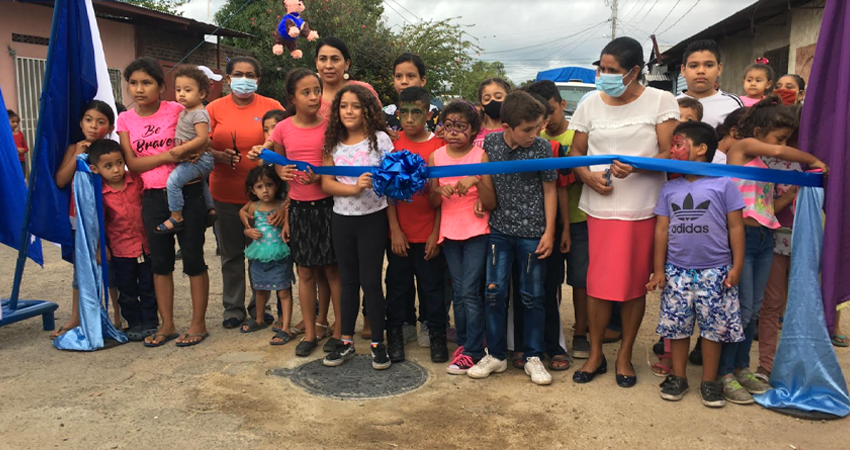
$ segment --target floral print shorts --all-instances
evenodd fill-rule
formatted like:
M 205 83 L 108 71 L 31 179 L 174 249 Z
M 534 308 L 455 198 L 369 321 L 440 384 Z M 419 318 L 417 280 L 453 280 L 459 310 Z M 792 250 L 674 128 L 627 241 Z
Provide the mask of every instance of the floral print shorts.
M 684 269 L 668 263 L 665 267 L 666 283 L 661 296 L 660 318 L 656 331 L 658 335 L 668 339 L 681 339 L 690 337 L 693 333 L 695 321 L 699 324 L 701 338 L 723 343 L 741 342 L 744 338 L 738 292 L 738 287 L 726 288 L 725 283 L 731 267 L 724 267 L 708 269 Z

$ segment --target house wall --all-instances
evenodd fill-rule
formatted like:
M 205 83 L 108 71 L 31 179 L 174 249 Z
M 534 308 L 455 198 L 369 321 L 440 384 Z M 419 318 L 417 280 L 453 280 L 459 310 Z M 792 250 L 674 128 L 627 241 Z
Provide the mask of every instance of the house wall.
M 53 8 L 19 2 L 1 1 L 0 6 L 0 49 L 7 50 L 0 57 L 0 84 L 7 107 L 17 111 L 19 107 L 16 89 L 14 56 L 46 59 L 49 46 L 17 42 L 12 41 L 12 33 L 49 38 L 51 28 Z M 107 64 L 110 69 L 122 69 L 135 58 L 134 29 L 132 25 L 100 18 L 97 20 L 103 43 Z

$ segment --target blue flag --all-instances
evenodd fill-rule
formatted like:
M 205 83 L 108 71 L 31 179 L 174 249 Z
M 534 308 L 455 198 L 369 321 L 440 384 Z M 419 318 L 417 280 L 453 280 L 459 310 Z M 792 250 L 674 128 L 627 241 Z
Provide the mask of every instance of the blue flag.
M 21 242 L 27 191 L 16 148 L 10 127 L 0 125 L 0 193 L 0 243 L 19 250 Z M 39 265 L 43 265 L 43 259 L 40 241 L 31 237 L 31 241 L 28 248 L 28 256 Z M 0 111 L 7 110 L 0 90 Z

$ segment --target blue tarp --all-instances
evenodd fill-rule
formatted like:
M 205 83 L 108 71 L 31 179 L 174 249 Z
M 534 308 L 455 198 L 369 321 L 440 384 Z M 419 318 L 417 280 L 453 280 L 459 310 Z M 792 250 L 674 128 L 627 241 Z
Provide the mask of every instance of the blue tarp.
M 595 70 L 578 67 L 569 66 L 560 68 L 538 72 L 536 79 L 536 81 L 549 80 L 556 82 L 567 82 L 571 80 L 581 80 L 582 82 L 591 84 L 595 83 L 596 72 Z

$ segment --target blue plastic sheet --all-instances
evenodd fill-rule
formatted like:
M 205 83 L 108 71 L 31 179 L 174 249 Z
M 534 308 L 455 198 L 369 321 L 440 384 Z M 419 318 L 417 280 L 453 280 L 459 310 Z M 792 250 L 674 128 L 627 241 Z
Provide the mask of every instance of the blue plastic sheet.
M 808 412 L 817 412 L 845 418 L 850 412 L 850 396 L 824 321 L 824 311 L 820 286 L 820 268 L 823 239 L 822 210 L 824 198 L 823 188 L 801 188 L 798 193 L 796 214 L 793 228 L 791 266 L 788 298 L 783 327 L 771 375 L 771 389 L 767 393 L 755 396 L 756 402 L 769 409 L 793 409 Z
M 101 300 L 105 298 L 107 274 L 101 180 L 100 176 L 90 172 L 87 162 L 87 155 L 79 155 L 77 161 L 77 171 L 75 175 L 73 192 L 76 205 L 75 265 L 79 290 L 79 312 L 81 325 L 54 339 L 53 343 L 56 348 L 62 350 L 91 351 L 104 348 L 104 336 L 124 344 L 128 340 L 125 334 L 114 327 Z M 96 253 L 99 249 L 103 265 L 97 264 Z

